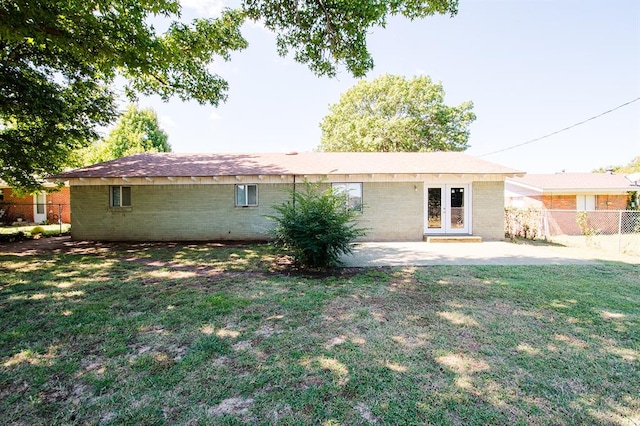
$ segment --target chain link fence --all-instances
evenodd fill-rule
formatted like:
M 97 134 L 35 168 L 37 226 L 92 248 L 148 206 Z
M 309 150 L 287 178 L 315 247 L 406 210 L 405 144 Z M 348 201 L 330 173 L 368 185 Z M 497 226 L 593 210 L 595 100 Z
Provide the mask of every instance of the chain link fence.
M 34 223 L 41 224 L 61 224 L 70 222 L 70 205 L 63 203 L 22 203 L 0 202 L 0 225 L 9 226 L 14 225 Z
M 595 248 L 640 256 L 640 210 L 599 210 L 591 211 L 523 209 L 507 208 L 505 212 L 506 236 L 512 238 L 542 239 L 561 244 L 571 246 Z

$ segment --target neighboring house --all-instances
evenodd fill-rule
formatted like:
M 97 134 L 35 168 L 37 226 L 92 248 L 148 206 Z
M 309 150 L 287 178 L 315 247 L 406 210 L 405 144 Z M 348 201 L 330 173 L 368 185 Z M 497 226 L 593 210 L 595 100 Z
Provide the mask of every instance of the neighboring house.
M 425 235 L 471 235 L 493 240 L 504 238 L 504 179 L 523 174 L 518 171 L 460 153 L 440 152 L 436 153 L 306 153 L 274 154 L 202 154 L 148 153 L 135 155 L 70 171 L 53 178 L 68 181 L 71 188 L 72 220 L 72 237 L 76 239 L 99 240 L 267 240 L 274 223 L 265 216 L 274 213 L 273 206 L 291 200 L 291 191 L 302 189 L 305 181 L 321 183 L 348 194 L 350 206 L 361 212 L 359 223 L 368 229 L 365 240 L 422 240 Z
M 614 234 L 625 228 L 624 220 L 627 216 L 619 212 L 628 208 L 635 208 L 636 198 L 631 195 L 640 189 L 628 176 L 609 173 L 558 173 L 556 174 L 528 174 L 522 177 L 507 178 L 505 185 L 505 207 L 540 210 L 544 212 L 541 220 L 545 235 L 581 235 L 592 230 L 604 234 Z
M 623 175 L 607 173 L 558 173 L 554 174 L 528 174 L 521 177 L 507 178 L 505 184 L 505 203 L 506 207 L 529 208 L 535 208 L 551 210 L 576 210 L 581 211 L 604 210 L 621 210 L 626 209 L 630 191 L 639 191 L 640 187 L 633 185 L 633 182 Z
M 64 223 L 70 223 L 71 219 L 70 206 L 70 188 L 67 186 L 60 188 L 53 184 L 46 181 L 44 185 L 46 191 L 31 195 L 18 195 L 14 193 L 13 189 L 4 182 L 0 180 L 0 223 L 12 223 L 20 220 L 26 223 L 41 223 L 45 222 L 58 223 L 60 219 Z

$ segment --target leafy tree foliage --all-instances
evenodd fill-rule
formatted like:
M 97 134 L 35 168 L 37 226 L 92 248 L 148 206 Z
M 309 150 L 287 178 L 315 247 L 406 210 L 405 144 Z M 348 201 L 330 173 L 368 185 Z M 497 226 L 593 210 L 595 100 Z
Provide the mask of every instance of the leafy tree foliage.
M 245 19 L 259 20 L 278 34 L 278 51 L 284 55 L 291 50 L 295 59 L 306 64 L 319 75 L 335 75 L 337 66 L 344 65 L 353 75 L 360 76 L 373 67 L 373 61 L 366 47 L 366 34 L 370 27 L 384 25 L 387 16 L 399 14 L 412 19 L 437 13 L 455 15 L 458 0 L 395 0 L 365 1 L 305 0 L 296 2 L 277 0 L 244 0 L 236 10 L 227 9 L 217 19 L 197 19 L 188 23 L 179 20 L 181 9 L 179 0 L 7 0 L 0 3 L 0 177 L 13 186 L 34 190 L 39 188 L 38 177 L 60 171 L 72 151 L 97 139 L 96 126 L 108 124 L 116 117 L 115 98 L 111 85 L 118 76 L 125 77 L 127 94 L 159 95 L 164 100 L 174 97 L 215 105 L 226 100 L 227 81 L 211 71 L 210 64 L 217 59 L 229 60 L 231 52 L 241 50 L 248 45 L 239 30 Z M 165 33 L 160 33 L 148 22 L 153 16 L 172 21 Z
M 374 61 L 366 45 L 366 35 L 370 28 L 380 26 L 384 27 L 388 16 L 400 15 L 411 19 L 422 18 L 436 14 L 440 14 L 454 16 L 457 12 L 458 0 L 379 0 L 375 1 L 339 0 L 306 0 L 298 1 L 276 0 L 244 0 L 243 6 L 248 16 L 252 19 L 262 21 L 266 27 L 277 34 L 277 46 L 280 54 L 285 55 L 291 51 L 298 62 L 307 64 L 316 74 L 334 76 L 337 64 L 344 64 L 349 72 L 356 77 L 362 77 L 374 67 Z
M 622 166 L 621 165 L 615 166 L 604 167 L 594 170 L 594 172 L 599 173 L 603 173 L 610 170 L 615 173 L 622 174 L 627 174 L 636 173 L 640 172 L 640 156 L 638 156 L 633 159 L 627 164 Z
M 152 109 L 139 110 L 135 105 L 131 105 L 120 118 L 115 127 L 106 138 L 84 150 L 81 161 L 82 165 L 93 164 L 143 152 L 171 152 L 171 148 L 168 142 L 168 136 L 159 126 L 157 115 Z
M 450 151 L 464 151 L 468 146 L 469 126 L 475 119 L 472 102 L 465 102 L 458 106 L 448 106 L 444 104 L 444 89 L 440 83 L 434 83 L 427 75 L 407 79 L 401 76 L 385 75 L 372 81 L 361 81 L 342 95 L 339 102 L 330 106 L 330 113 L 321 121 L 322 136 L 320 150 L 327 151 L 381 152 Z
M 365 234 L 365 230 L 354 223 L 358 213 L 351 209 L 346 208 L 346 196 L 335 193 L 331 187 L 321 192 L 318 186 L 306 182 L 304 191 L 292 191 L 292 200 L 272 208 L 280 215 L 268 216 L 277 223 L 274 232 L 276 245 L 291 251 L 297 263 L 303 266 L 313 268 L 325 268 L 338 265 L 341 254 L 347 254 L 352 252 L 352 244 L 355 239 Z

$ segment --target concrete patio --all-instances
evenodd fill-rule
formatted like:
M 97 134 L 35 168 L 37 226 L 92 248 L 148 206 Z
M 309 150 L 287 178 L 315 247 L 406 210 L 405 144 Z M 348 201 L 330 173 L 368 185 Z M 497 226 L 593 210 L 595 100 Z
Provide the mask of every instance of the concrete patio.
M 610 261 L 634 264 L 640 264 L 640 257 L 592 249 L 577 248 L 546 244 L 515 243 L 504 241 L 496 242 L 468 243 L 387 242 L 375 242 L 358 244 L 354 250 L 353 255 L 343 257 L 344 266 L 351 267 L 388 266 L 470 265 L 574 265 L 599 263 L 605 261 Z

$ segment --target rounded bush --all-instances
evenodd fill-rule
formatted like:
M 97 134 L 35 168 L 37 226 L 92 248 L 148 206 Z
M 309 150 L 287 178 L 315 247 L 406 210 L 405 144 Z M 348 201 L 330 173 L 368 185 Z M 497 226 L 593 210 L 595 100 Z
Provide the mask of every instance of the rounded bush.
M 37 226 L 33 228 L 30 230 L 31 235 L 39 235 L 45 233 L 45 229 L 41 226 Z
M 292 191 L 292 200 L 272 207 L 279 215 L 269 217 L 277 223 L 273 231 L 276 245 L 285 249 L 290 250 L 296 262 L 302 266 L 312 268 L 329 268 L 339 264 L 341 255 L 352 253 L 352 242 L 357 238 L 365 234 L 365 229 L 357 227 L 355 221 L 357 213 L 346 206 L 347 199 L 342 195 L 337 194 L 330 188 L 323 192 L 319 191 L 319 186 L 305 182 L 305 191 Z

